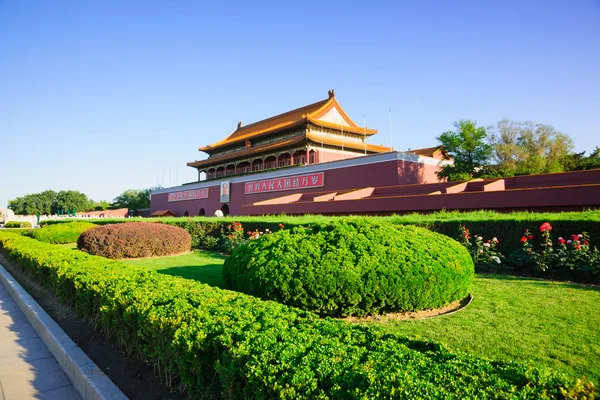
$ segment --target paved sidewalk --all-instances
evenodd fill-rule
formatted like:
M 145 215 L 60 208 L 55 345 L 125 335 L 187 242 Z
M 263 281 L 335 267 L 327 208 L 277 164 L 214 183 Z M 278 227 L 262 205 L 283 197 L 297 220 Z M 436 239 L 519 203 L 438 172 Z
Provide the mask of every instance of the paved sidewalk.
M 21 310 L 0 281 L 0 400 L 49 399 L 63 400 L 80 399 L 78 394 L 55 359 L 41 340 Z

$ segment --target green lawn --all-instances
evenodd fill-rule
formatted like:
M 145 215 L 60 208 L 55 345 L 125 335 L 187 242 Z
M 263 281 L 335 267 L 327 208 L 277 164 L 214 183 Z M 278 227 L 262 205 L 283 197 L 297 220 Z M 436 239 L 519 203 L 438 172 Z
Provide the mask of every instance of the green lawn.
M 120 260 L 125 263 L 143 267 L 165 274 L 180 276 L 186 278 L 195 280 L 212 286 L 223 287 L 222 267 L 225 257 L 217 253 L 196 250 L 192 253 L 183 255 L 166 257 L 128 260 Z
M 451 350 L 484 356 L 496 360 L 531 360 L 539 364 L 546 365 L 575 377 L 586 376 L 596 383 L 600 383 L 600 288 L 540 280 L 496 275 L 477 275 L 471 291 L 475 299 L 467 308 L 455 314 L 423 320 L 396 321 L 380 323 L 388 329 L 408 336 L 430 339 L 444 344 Z
M 62 248 L 67 249 L 77 250 L 77 244 L 75 243 L 67 243 L 65 244 L 56 244 L 56 246 L 58 246 Z

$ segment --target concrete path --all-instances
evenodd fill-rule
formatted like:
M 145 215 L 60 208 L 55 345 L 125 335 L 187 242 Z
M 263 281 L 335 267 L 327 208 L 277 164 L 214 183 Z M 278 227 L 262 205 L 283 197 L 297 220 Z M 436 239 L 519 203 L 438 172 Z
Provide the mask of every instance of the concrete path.
M 49 399 L 63 400 L 80 399 L 80 397 L 64 373 L 60 366 L 40 338 L 16 303 L 0 281 L 0 400 Z

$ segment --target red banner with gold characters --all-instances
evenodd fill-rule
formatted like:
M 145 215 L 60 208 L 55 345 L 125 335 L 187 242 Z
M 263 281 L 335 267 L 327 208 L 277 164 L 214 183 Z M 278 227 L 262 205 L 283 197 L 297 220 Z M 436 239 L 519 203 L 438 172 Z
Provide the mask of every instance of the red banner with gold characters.
M 168 202 L 172 202 L 188 200 L 192 200 L 208 198 L 208 188 L 203 188 L 199 189 L 189 190 L 170 193 L 168 195 Z
M 245 194 L 261 193 L 279 191 L 302 189 L 324 186 L 324 172 L 310 174 L 264 180 L 245 183 Z

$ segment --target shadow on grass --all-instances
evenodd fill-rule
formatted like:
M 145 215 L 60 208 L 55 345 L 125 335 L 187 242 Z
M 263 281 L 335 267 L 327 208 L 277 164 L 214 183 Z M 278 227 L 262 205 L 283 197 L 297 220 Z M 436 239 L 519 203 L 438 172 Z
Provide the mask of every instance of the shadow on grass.
M 166 267 L 163 269 L 155 269 L 156 272 L 163 274 L 174 276 L 179 276 L 188 279 L 195 280 L 202 283 L 221 288 L 224 288 L 223 273 L 223 264 L 215 263 L 213 264 L 208 264 L 200 266 L 195 265 L 183 266 Z
M 523 275 L 514 275 L 478 273 L 479 277 L 482 279 L 489 279 L 509 281 L 525 281 L 536 286 L 549 287 L 553 287 L 557 285 L 567 285 L 571 289 L 600 292 L 600 286 L 591 284 L 580 283 L 562 280 L 555 280 Z

